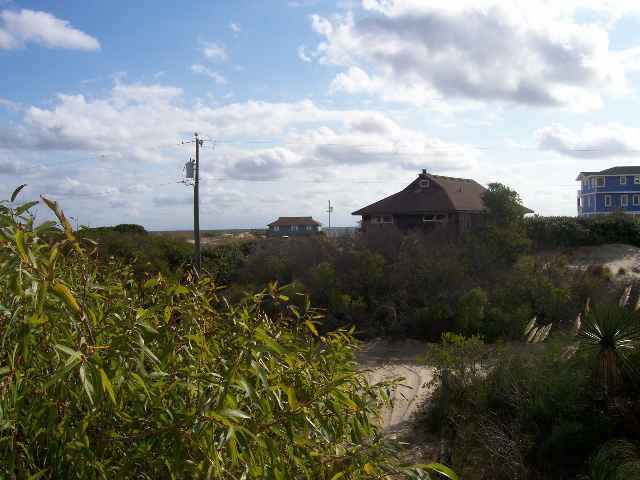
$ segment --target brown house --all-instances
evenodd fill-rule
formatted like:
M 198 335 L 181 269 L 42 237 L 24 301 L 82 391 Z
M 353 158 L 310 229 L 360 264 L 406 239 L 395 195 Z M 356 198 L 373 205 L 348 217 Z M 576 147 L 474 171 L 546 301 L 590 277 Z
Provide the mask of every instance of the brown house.
M 459 233 L 469 230 L 480 223 L 484 209 L 482 195 L 486 190 L 483 186 L 473 180 L 428 174 L 425 169 L 414 181 L 401 191 L 352 213 L 362 216 L 361 230 L 365 232 L 375 229 L 394 227 L 401 230 L 445 228 L 452 233 Z
M 320 232 L 321 223 L 316 221 L 311 217 L 279 217 L 278 219 L 268 225 L 267 235 L 272 236 L 295 236 L 316 234 Z

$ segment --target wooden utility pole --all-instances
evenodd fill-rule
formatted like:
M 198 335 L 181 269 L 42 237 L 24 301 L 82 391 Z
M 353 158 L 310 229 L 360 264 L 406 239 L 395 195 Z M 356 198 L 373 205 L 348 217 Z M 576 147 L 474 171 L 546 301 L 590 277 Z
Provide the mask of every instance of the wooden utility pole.
M 204 141 L 198 138 L 198 134 L 195 132 L 196 157 L 195 158 L 194 187 L 194 243 L 195 249 L 194 266 L 198 274 L 201 270 L 201 252 L 200 237 L 199 214 L 199 161 L 200 147 Z
M 331 202 L 329 199 L 328 204 L 328 211 L 327 209 L 328 217 L 328 228 L 331 229 L 331 214 L 333 210 L 333 207 L 331 206 Z

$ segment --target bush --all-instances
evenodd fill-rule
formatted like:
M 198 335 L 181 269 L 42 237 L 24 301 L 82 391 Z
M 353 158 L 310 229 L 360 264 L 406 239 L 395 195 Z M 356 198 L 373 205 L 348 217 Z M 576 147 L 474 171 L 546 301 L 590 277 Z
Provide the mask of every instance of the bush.
M 585 469 L 589 458 L 604 441 L 621 426 L 619 421 L 606 416 L 591 383 L 591 363 L 588 357 L 580 355 L 568 361 L 564 356 L 566 342 L 553 342 L 529 352 L 521 348 L 497 351 L 490 362 L 485 358 L 483 346 L 472 339 L 449 336 L 426 357 L 436 366 L 436 373 L 448 368 L 450 373 L 448 402 L 445 406 L 440 381 L 436 380 L 436 390 L 427 410 L 427 428 L 438 431 L 442 423 L 443 411 L 451 436 L 452 464 L 466 479 L 481 479 L 543 478 L 548 479 L 572 478 Z
M 483 329 L 483 322 L 485 318 L 488 299 L 486 292 L 479 286 L 468 291 L 461 297 L 458 305 L 455 324 L 456 330 L 467 335 L 479 334 Z
M 526 230 L 528 238 L 532 240 L 536 248 L 541 249 L 564 247 L 595 246 L 610 243 L 622 243 L 636 246 L 640 246 L 640 220 L 632 215 L 618 214 L 587 217 L 544 217 L 536 216 L 525 219 Z
M 410 473 L 396 460 L 397 455 L 373 423 L 386 385 L 370 386 L 355 370 L 353 337 L 346 330 L 317 335 L 318 316 L 312 309 L 293 306 L 276 286 L 233 304 L 218 296 L 218 289 L 210 277 L 187 278 L 183 284 L 159 275 L 139 284 L 131 267 L 114 261 L 98 264 L 85 252 L 57 204 L 45 200 L 61 220 L 61 230 L 49 223 L 34 228 L 31 216 L 6 210 L 0 216 L 5 227 L 0 230 L 0 428 L 0 477 L 5 478 L 347 478 L 370 478 L 403 474 L 418 479 L 420 472 Z

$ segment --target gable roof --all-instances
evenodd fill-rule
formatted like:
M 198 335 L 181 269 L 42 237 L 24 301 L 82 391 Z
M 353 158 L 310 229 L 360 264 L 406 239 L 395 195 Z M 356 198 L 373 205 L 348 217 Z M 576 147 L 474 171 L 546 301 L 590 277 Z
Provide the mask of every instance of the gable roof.
M 424 171 L 414 181 L 401 191 L 352 213 L 354 215 L 387 214 L 419 214 L 425 212 L 437 212 L 456 211 L 481 212 L 485 209 L 482 199 L 482 195 L 487 189 L 473 180 L 428 174 Z M 420 186 L 420 180 L 428 180 L 436 186 L 425 188 Z
M 276 220 L 267 226 L 307 226 L 307 225 L 314 226 L 321 226 L 321 223 L 315 220 L 311 216 L 307 217 L 280 217 Z
M 640 166 L 616 166 L 597 172 L 580 172 L 575 181 L 580 181 L 583 177 L 587 177 L 597 175 L 610 175 L 614 176 L 619 175 L 640 175 Z

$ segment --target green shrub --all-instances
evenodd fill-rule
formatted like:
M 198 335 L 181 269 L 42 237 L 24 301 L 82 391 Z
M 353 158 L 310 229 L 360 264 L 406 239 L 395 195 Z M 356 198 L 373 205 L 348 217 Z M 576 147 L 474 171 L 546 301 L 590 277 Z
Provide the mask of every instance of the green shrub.
M 435 392 L 427 407 L 425 427 L 438 433 L 444 424 L 450 433 L 453 466 L 469 479 L 543 478 L 548 479 L 571 478 L 585 468 L 591 454 L 617 429 L 620 422 L 606 416 L 593 391 L 589 373 L 592 365 L 587 357 L 580 355 L 568 361 L 564 355 L 567 342 L 557 341 L 546 345 L 530 346 L 530 352 L 523 348 L 498 350 L 489 359 L 485 356 L 486 348 L 476 340 L 451 335 L 447 335 L 441 344 L 428 354 L 427 361 L 436 367 Z M 449 393 L 444 396 L 440 378 L 445 367 L 449 372 Z
M 60 230 L 49 222 L 35 228 L 29 214 L 3 210 L 0 220 L 6 226 L 0 230 L 0 478 L 201 478 L 294 479 L 379 478 L 396 475 L 424 478 L 425 473 L 403 469 L 393 446 L 385 441 L 373 421 L 384 398 L 385 385 L 371 386 L 355 370 L 353 337 L 347 330 L 317 335 L 318 316 L 312 309 L 295 307 L 276 286 L 233 304 L 220 297 L 215 283 L 209 277 L 187 278 L 183 284 L 159 275 L 139 284 L 131 267 L 115 261 L 95 263 L 83 249 L 58 205 L 45 200 L 62 222 Z M 435 464 L 427 469 L 447 472 Z
M 618 214 L 587 217 L 544 217 L 536 216 L 525 219 L 527 235 L 538 249 L 550 248 L 587 246 L 611 243 L 621 243 L 640 246 L 640 220 L 631 215 Z
M 461 297 L 457 308 L 455 325 L 456 331 L 469 335 L 481 333 L 483 327 L 483 322 L 485 318 L 488 299 L 486 292 L 481 287 L 476 287 L 467 292 Z

